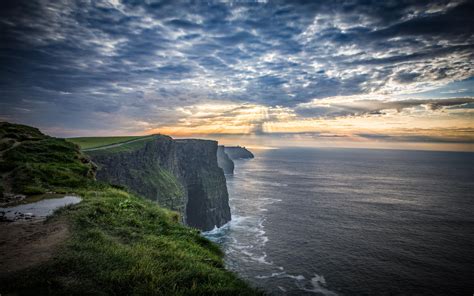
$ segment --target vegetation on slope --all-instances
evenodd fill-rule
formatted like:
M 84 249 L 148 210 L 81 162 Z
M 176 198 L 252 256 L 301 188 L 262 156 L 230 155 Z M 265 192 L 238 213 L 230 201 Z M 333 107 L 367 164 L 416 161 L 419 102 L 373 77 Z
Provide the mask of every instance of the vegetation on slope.
M 81 203 L 61 209 L 45 223 L 60 219 L 69 225 L 72 234 L 53 259 L 42 265 L 19 273 L 11 274 L 6 278 L 0 278 L 1 294 L 40 295 L 46 294 L 57 295 L 253 295 L 257 293 L 232 273 L 224 269 L 221 251 L 216 245 L 201 236 L 198 231 L 181 225 L 178 214 L 164 209 L 151 202 L 125 191 L 117 189 L 105 184 L 94 182 L 91 175 L 77 167 L 84 157 L 78 150 L 76 146 L 61 139 L 52 138 L 38 134 L 36 140 L 24 140 L 26 133 L 15 138 L 10 135 L 8 139 L 23 138 L 21 143 L 7 151 L 10 172 L 26 167 L 25 175 L 31 174 L 30 167 L 41 176 L 36 186 L 45 189 L 52 189 L 60 193 L 76 193 L 84 199 Z M 4 130 L 12 128 L 2 123 L 0 127 L 2 142 L 5 137 Z M 20 190 L 28 188 L 24 183 Z M 61 173 L 54 173 L 57 168 Z
M 88 158 L 81 153 L 78 146 L 63 139 L 52 138 L 43 134 L 37 129 L 26 126 L 1 122 L 0 127 L 0 171 L 2 178 L 2 191 L 26 194 L 39 194 L 44 192 L 57 190 L 61 188 L 78 187 L 84 186 L 93 178 L 96 168 L 94 164 L 90 162 Z
M 139 170 L 130 170 L 130 178 L 136 179 L 138 184 L 141 184 L 147 188 L 154 188 L 161 193 L 159 199 L 155 200 L 163 207 L 169 209 L 179 212 L 184 211 L 184 197 L 185 195 L 183 187 L 171 173 L 163 168 L 156 166 L 156 169 L 147 168 Z

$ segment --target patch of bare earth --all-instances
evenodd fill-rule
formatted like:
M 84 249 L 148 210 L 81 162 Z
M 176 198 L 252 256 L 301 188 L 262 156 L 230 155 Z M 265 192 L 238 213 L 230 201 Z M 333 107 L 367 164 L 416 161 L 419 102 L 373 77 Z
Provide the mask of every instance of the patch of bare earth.
M 0 222 L 0 277 L 32 267 L 36 266 L 49 260 L 53 257 L 58 248 L 65 240 L 69 235 L 69 231 L 67 223 L 62 219 L 51 221 L 38 220 L 28 221 L 6 222 Z

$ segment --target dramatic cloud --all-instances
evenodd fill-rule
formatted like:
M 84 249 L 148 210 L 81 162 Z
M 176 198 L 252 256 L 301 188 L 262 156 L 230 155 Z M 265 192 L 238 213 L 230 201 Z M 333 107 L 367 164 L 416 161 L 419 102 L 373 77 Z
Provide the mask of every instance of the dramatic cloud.
M 311 102 L 298 105 L 296 111 L 301 115 L 307 117 L 326 117 L 349 116 L 374 115 L 383 115 L 385 111 L 395 110 L 400 113 L 403 109 L 421 107 L 431 110 L 438 110 L 446 107 L 469 108 L 474 108 L 474 98 L 461 98 L 439 99 L 425 99 L 393 100 L 383 97 L 376 97 L 377 99 L 371 97 L 355 96 L 347 96 L 345 97 L 337 97 L 315 100 Z
M 205 130 L 214 133 L 265 133 L 273 122 L 324 117 L 382 115 L 389 109 L 397 111 L 420 107 L 430 112 L 452 106 L 472 108 L 474 65 L 474 5 L 472 1 L 361 1 L 228 1 L 83 1 L 65 0 L 57 1 L 21 0 L 17 1 L 2 1 L 0 9 L 0 118 L 38 125 L 62 135 L 81 134 L 89 129 L 104 132 L 129 133 L 163 129 L 170 132 L 191 133 Z M 207 118 L 195 116 L 207 108 L 213 115 Z M 430 93 L 433 97 L 417 98 L 416 93 Z M 464 81 L 463 88 L 448 88 Z M 364 100 L 353 101 L 355 96 L 365 96 Z M 244 116 L 250 109 L 253 115 Z

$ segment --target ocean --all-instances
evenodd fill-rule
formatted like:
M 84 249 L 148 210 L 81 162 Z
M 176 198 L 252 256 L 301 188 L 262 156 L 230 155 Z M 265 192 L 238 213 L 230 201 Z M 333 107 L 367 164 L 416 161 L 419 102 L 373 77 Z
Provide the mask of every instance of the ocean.
M 227 267 L 255 286 L 273 295 L 474 295 L 474 153 L 358 149 L 326 149 L 287 148 L 268 150 L 255 150 L 255 159 L 235 161 L 235 175 L 226 176 L 233 220 L 219 229 L 204 234 L 223 248 Z

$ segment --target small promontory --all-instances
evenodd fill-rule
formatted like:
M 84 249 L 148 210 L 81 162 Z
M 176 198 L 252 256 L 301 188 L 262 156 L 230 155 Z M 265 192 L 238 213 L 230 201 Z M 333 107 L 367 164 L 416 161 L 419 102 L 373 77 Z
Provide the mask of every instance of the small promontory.
M 249 150 L 244 147 L 238 146 L 226 146 L 224 149 L 225 153 L 233 160 L 240 159 L 245 159 L 254 158 L 254 156 Z

